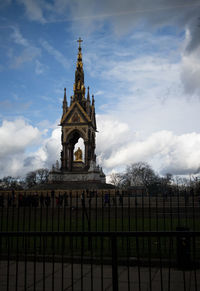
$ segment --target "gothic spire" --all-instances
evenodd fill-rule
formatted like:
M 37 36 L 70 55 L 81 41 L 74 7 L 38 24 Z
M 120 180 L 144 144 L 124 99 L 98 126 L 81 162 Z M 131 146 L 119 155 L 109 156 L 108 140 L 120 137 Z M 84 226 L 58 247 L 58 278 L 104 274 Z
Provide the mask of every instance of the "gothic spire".
M 89 86 L 88 87 L 87 97 L 86 106 L 86 111 L 88 115 L 89 117 L 90 115 L 91 110 L 90 99 Z
M 63 106 L 63 116 L 67 111 L 68 107 L 67 102 L 66 92 L 66 88 L 64 88 L 64 93 Z
M 83 65 L 82 58 L 82 52 L 81 43 L 82 41 L 80 37 L 77 41 L 79 43 L 78 52 L 76 68 L 75 75 L 74 93 L 74 97 L 80 104 L 85 98 L 85 94 L 84 77 Z
M 90 95 L 89 90 L 89 86 L 88 86 L 87 99 L 88 102 L 90 102 Z
M 95 100 L 94 99 L 94 95 L 92 95 L 92 106 L 94 106 Z
M 91 118 L 93 125 L 96 131 L 96 123 L 95 108 L 95 104 L 94 95 L 92 95 L 92 101 L 91 114 Z

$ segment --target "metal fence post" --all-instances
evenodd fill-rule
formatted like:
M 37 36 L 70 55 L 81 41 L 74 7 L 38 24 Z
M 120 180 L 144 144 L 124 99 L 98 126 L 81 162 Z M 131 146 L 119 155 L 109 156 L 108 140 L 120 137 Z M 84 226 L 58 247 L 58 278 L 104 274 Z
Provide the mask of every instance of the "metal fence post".
M 113 235 L 111 239 L 112 251 L 112 283 L 113 291 L 118 291 L 118 267 L 117 250 L 117 237 L 115 234 L 114 237 Z
M 189 269 L 191 266 L 191 257 L 190 236 L 188 235 L 184 235 L 182 236 L 178 236 L 177 239 L 177 267 L 181 269 Z M 185 227 L 176 227 L 176 231 L 188 231 L 189 233 L 189 228 Z

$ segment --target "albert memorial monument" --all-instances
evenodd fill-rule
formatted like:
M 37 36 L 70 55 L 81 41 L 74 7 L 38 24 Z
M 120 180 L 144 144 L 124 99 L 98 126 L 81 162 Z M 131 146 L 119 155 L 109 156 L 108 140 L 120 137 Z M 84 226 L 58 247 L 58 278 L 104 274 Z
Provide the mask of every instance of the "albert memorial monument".
M 96 134 L 97 130 L 95 110 L 95 105 L 94 94 L 90 98 L 89 86 L 87 89 L 87 94 L 84 83 L 84 74 L 82 58 L 82 52 L 81 43 L 82 41 L 79 37 L 78 44 L 79 42 L 77 61 L 75 73 L 75 80 L 73 88 L 73 94 L 68 102 L 66 94 L 66 88 L 64 89 L 63 110 L 60 124 L 62 132 L 61 139 L 61 143 L 62 145 L 60 167 L 58 161 L 56 166 L 53 166 L 49 176 L 49 183 L 52 184 L 68 185 L 73 183 L 77 184 L 78 183 L 82 185 L 98 185 L 98 188 L 104 188 L 106 182 L 105 175 L 100 167 L 96 163 L 96 156 L 95 152 L 96 142 Z M 81 137 L 84 145 L 83 151 L 79 146 L 75 151 L 75 146 Z

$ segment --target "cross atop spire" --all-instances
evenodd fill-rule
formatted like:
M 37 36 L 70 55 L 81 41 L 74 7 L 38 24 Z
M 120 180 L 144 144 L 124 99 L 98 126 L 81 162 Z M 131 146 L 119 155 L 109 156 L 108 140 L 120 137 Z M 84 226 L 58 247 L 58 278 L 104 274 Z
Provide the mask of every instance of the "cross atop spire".
M 81 48 L 81 42 L 83 42 L 83 40 L 79 37 L 80 38 L 76 41 L 79 43 L 79 48 Z

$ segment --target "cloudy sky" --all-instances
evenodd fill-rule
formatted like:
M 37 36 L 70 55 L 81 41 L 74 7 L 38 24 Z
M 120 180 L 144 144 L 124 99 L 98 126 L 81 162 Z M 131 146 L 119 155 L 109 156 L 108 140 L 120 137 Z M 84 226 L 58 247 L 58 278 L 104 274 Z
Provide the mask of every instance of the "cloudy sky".
M 85 86 L 90 86 L 90 92 L 95 95 L 98 131 L 97 138 L 97 151 L 98 161 L 107 175 L 114 171 L 123 171 L 127 165 L 140 161 L 146 161 L 160 174 L 170 173 L 180 175 L 197 173 L 200 168 L 200 125 L 199 121 L 200 99 L 200 1 L 192 0 L 71 0 L 0 0 L 0 173 L 0 178 L 7 175 L 25 175 L 28 171 L 43 167 L 49 167 L 60 157 L 60 129 L 58 125 L 62 112 L 62 102 L 64 89 L 66 86 L 68 101 L 73 92 L 73 86 L 78 44 L 76 40 L 80 37 L 83 39 L 83 57 L 85 77 Z

